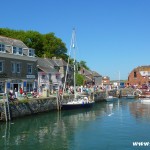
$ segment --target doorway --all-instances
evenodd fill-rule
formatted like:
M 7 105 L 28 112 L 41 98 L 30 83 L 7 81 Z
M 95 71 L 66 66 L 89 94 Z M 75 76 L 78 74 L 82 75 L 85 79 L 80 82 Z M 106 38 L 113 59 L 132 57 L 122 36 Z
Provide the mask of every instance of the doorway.
M 18 91 L 18 84 L 14 84 L 13 87 L 14 91 L 16 88 L 17 93 Z

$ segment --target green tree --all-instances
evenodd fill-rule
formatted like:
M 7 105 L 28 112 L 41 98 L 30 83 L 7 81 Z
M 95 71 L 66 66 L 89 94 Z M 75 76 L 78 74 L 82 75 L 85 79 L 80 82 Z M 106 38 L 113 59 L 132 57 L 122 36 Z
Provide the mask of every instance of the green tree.
M 78 67 L 80 71 L 80 68 L 84 68 L 88 70 L 90 70 L 88 66 L 87 66 L 85 61 L 81 61 L 78 63 Z
M 50 33 L 43 35 L 44 36 L 44 40 L 43 45 L 44 45 L 43 47 L 45 56 L 49 58 L 51 58 L 55 56 L 55 57 L 60 58 L 64 58 L 62 59 L 67 60 L 68 56 L 67 58 L 66 52 L 67 54 L 67 49 L 65 45 L 60 38 L 56 38 L 54 34 L 55 33 Z
M 19 30 L 15 30 L 7 28 L 0 28 L 0 35 L 16 39 L 20 40 L 26 44 L 29 48 L 31 48 L 35 49 L 35 54 L 39 57 L 45 57 L 43 56 L 50 58 L 54 57 L 61 58 L 65 61 L 68 62 L 68 58 L 69 56 L 67 54 L 67 49 L 65 44 L 61 39 L 56 37 L 54 33 L 52 33 L 42 34 L 36 31 L 29 30 L 27 31 Z M 87 66 L 85 61 L 81 61 L 75 64 L 79 65 L 77 66 L 78 70 L 80 70 L 81 67 L 85 67 L 84 68 L 89 70 L 89 67 Z M 72 58 L 70 58 L 70 64 L 72 64 L 74 63 Z
M 80 74 L 76 73 L 76 82 L 77 86 L 79 86 L 83 85 L 84 81 L 84 76 Z
M 43 47 L 43 42 L 44 40 L 43 35 L 36 31 L 27 31 L 26 33 L 26 37 L 24 43 L 30 48 L 31 48 L 35 49 L 35 53 L 38 57 L 42 57 L 45 52 L 44 48 Z

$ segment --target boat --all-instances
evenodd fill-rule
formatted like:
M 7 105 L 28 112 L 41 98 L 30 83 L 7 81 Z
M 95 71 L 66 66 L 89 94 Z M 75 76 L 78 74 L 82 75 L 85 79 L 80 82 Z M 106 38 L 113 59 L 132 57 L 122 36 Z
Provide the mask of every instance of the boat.
M 109 91 L 107 89 L 106 91 L 104 101 L 108 101 L 106 102 L 111 101 L 113 101 L 118 99 L 118 98 L 111 95 L 109 95 Z
M 150 98 L 144 98 L 140 99 L 141 102 L 144 103 L 142 102 L 146 103 L 150 103 Z
M 126 98 L 129 99 L 135 99 L 135 95 L 131 94 L 127 94 Z
M 78 96 L 75 100 L 75 97 L 74 99 L 69 101 L 70 102 L 64 103 L 62 105 L 62 109 L 67 110 L 73 109 L 84 108 L 89 108 L 93 106 L 94 102 L 95 101 L 89 101 L 88 97 L 83 95 L 82 96 Z
M 119 98 L 112 96 L 107 96 L 104 100 L 108 102 L 111 101 L 117 100 Z
M 61 107 L 62 105 L 62 109 L 68 110 L 69 109 L 86 108 L 92 107 L 94 103 L 94 101 L 90 99 L 88 95 L 78 95 L 78 93 L 76 91 L 76 65 L 75 55 L 76 45 L 75 29 L 73 29 L 71 43 L 70 50 L 70 54 L 72 50 L 74 54 L 74 60 L 73 64 L 74 68 L 74 83 L 73 90 L 74 96 L 72 100 L 71 98 L 68 102 L 64 102 L 62 101 Z M 69 54 L 68 60 L 66 72 L 64 85 L 63 90 L 63 94 L 61 94 L 64 95 L 64 91 L 66 84 L 68 68 L 70 56 Z M 63 99 L 63 97 L 62 95 L 62 99 Z

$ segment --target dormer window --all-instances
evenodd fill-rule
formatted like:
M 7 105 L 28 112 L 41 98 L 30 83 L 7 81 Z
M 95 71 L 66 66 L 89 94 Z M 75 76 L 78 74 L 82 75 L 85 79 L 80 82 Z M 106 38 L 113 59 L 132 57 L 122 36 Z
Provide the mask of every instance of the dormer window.
M 0 52 L 5 52 L 5 45 L 4 44 L 0 44 Z
M 23 52 L 22 49 L 22 48 L 18 48 L 18 52 L 21 56 Z
M 15 47 L 13 47 L 13 54 L 17 54 L 17 48 Z
M 33 57 L 34 55 L 35 54 L 34 49 L 29 49 L 29 56 Z
M 14 47 L 13 48 L 13 54 L 23 55 L 23 51 L 22 48 Z

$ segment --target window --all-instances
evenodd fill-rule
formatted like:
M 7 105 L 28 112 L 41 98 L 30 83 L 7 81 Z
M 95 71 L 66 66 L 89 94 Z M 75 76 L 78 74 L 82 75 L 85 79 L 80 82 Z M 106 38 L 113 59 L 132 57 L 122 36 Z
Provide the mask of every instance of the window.
M 59 79 L 59 74 L 56 74 L 56 79 Z
M 33 49 L 29 49 L 29 56 L 34 56 L 35 53 Z
M 19 73 L 20 73 L 21 68 L 21 64 L 19 63 L 17 63 L 16 66 L 16 72 Z
M 33 83 L 27 83 L 27 92 L 29 92 L 33 91 Z
M 46 79 L 46 75 L 42 75 L 42 79 Z
M 22 55 L 23 53 L 23 52 L 22 48 L 13 47 L 13 54 L 17 54 Z
M 5 52 L 5 45 L 4 44 L 0 44 L 0 52 Z
M 19 48 L 18 51 L 19 54 L 22 55 L 22 48 Z
M 17 52 L 17 48 L 15 47 L 13 47 L 13 54 L 16 54 Z
M 21 71 L 21 64 L 19 63 L 12 62 L 11 65 L 11 69 L 12 73 L 20 73 Z
M 32 65 L 28 65 L 27 68 L 27 70 L 28 74 L 32 74 Z
M 3 72 L 3 63 L 4 62 L 0 61 L 0 72 Z
M 0 82 L 0 93 L 4 93 L 4 83 L 2 82 Z
M 134 72 L 134 78 L 137 78 L 137 74 L 138 73 Z
M 15 63 L 12 63 L 11 66 L 12 73 L 15 73 Z

